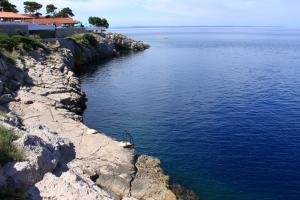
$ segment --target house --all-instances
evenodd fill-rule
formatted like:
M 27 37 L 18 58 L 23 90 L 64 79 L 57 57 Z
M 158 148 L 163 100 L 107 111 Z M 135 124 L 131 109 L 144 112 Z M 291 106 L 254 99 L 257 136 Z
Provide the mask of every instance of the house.
M 5 33 L 11 35 L 20 33 L 27 34 L 38 35 L 42 38 L 64 38 L 71 35 L 76 34 L 83 33 L 91 31 L 98 32 L 103 32 L 99 29 L 95 30 L 88 30 L 84 27 L 77 21 L 76 21 L 71 18 L 59 18 L 43 17 L 40 13 L 34 14 L 19 14 L 11 12 L 5 12 L 1 11 L 1 6 L 0 9 L 0 33 Z
M 11 12 L 0 12 L 0 22 L 23 22 L 25 20 L 29 20 L 33 18 L 28 16 L 27 16 Z
M 27 19 L 26 18 L 25 23 L 33 24 L 46 25 L 55 25 L 57 27 L 74 27 L 75 24 L 77 24 L 79 23 L 71 18 L 52 18 L 40 17 L 38 18 Z

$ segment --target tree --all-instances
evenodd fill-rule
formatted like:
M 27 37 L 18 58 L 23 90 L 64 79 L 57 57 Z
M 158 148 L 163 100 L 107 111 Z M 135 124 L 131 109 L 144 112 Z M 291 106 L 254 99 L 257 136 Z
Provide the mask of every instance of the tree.
M 17 13 L 19 11 L 15 8 L 17 7 L 9 2 L 7 1 L 9 0 L 0 0 L 0 7 L 2 7 L 3 11 L 8 12 L 13 12 Z
M 27 1 L 25 2 L 24 3 L 24 7 L 25 13 L 31 13 L 31 14 L 35 13 L 42 8 L 42 5 L 36 2 L 32 1 Z
M 56 14 L 56 18 L 57 17 L 69 18 L 74 16 L 73 11 L 68 7 L 66 8 L 64 8 Z
M 104 18 L 102 19 L 98 17 L 89 17 L 89 23 L 93 25 L 98 27 L 102 26 L 108 28 L 109 26 L 109 25 L 108 21 Z
M 102 21 L 102 26 L 106 27 L 104 28 L 109 28 L 109 24 L 107 20 L 108 19 L 103 18 Z
M 97 17 L 89 17 L 89 23 L 95 26 L 101 26 L 102 20 L 101 18 Z
M 52 4 L 50 4 L 46 6 L 46 13 L 47 15 L 51 15 L 54 16 L 55 14 L 56 9 L 57 11 L 57 7 L 56 7 Z

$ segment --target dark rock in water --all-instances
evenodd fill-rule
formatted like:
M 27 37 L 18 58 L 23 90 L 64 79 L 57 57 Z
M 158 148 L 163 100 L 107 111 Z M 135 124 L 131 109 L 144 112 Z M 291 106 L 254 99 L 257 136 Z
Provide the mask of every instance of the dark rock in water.
M 189 190 L 182 186 L 178 184 L 172 184 L 171 187 L 172 192 L 176 195 L 177 199 L 178 200 L 200 200 L 199 198 L 193 191 Z

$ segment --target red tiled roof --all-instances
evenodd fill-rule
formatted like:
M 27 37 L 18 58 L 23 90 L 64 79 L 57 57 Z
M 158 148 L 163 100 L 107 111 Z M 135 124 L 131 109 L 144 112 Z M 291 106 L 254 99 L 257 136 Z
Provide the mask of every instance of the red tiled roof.
M 11 12 L 0 12 L 0 18 L 13 19 L 32 19 L 32 17 L 27 16 Z
M 60 26 L 62 24 L 77 24 L 78 22 L 70 18 L 37 18 L 33 19 L 27 20 L 24 21 L 28 23 L 45 24 L 54 24 L 58 26 Z
M 28 17 L 34 18 L 37 17 L 33 14 L 21 14 Z

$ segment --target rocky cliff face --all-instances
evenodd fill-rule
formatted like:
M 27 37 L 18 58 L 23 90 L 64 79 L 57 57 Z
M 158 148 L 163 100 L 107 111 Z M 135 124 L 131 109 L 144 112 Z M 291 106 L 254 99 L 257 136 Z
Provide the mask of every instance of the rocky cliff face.
M 81 46 L 73 41 L 67 40 L 48 41 L 50 53 L 38 51 L 17 60 L 15 64 L 8 64 L 5 58 L 0 58 L 0 99 L 1 109 L 8 113 L 0 118 L 0 123 L 8 128 L 13 129 L 20 138 L 15 142 L 15 146 L 25 154 L 25 161 L 8 163 L 0 169 L 0 183 L 28 189 L 33 199 L 103 199 L 116 200 L 120 199 L 163 200 L 175 200 L 176 196 L 169 188 L 169 179 L 163 172 L 157 159 L 146 156 L 138 156 L 134 149 L 126 149 L 122 147 L 121 143 L 95 130 L 90 129 L 83 124 L 81 114 L 84 110 L 85 96 L 80 87 L 79 79 L 75 76 L 73 71 L 82 64 L 97 60 L 109 56 L 116 56 L 120 50 L 143 50 L 149 47 L 141 42 L 137 42 L 118 34 L 107 34 L 102 36 L 95 35 L 98 44 Z

